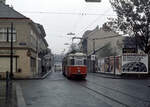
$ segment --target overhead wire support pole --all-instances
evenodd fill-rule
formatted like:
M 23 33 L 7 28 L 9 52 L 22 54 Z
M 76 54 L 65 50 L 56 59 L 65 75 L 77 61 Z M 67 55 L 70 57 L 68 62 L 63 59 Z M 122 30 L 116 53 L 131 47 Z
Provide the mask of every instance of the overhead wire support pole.
M 92 39 L 93 41 L 93 55 L 95 55 L 95 40 L 97 39 Z M 95 70 L 95 61 L 96 57 L 93 61 L 93 72 L 97 72 Z
M 95 39 L 91 39 L 93 40 L 93 54 L 95 54 Z
M 13 23 L 11 23 L 11 38 L 10 38 L 11 40 L 10 41 L 11 42 L 11 48 L 10 48 L 10 79 L 13 79 Z M 8 32 L 10 31 L 8 30 Z M 8 39 L 8 41 L 10 40 Z M 8 33 L 8 34 L 10 34 Z M 8 35 L 8 36 L 10 36 Z

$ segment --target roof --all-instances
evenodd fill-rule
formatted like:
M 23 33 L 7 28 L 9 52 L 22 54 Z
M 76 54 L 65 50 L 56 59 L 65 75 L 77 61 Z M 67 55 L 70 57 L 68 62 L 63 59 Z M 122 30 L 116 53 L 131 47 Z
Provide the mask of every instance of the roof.
M 48 47 L 48 44 L 45 38 L 46 36 L 46 34 L 43 26 L 38 23 L 34 23 L 33 21 L 34 26 L 40 35 L 45 45 Z
M 79 52 L 75 53 L 72 53 L 67 56 L 86 56 L 86 54 Z
M 83 37 L 84 38 L 89 38 L 87 37 L 94 35 L 92 34 L 99 30 L 99 26 L 96 27 L 96 28 L 92 30 L 88 30 L 84 32 Z
M 4 18 L 9 19 L 13 19 L 11 18 L 16 19 L 27 19 L 27 17 L 26 17 L 15 10 L 11 7 L 8 6 L 10 5 L 5 5 L 4 3 L 0 2 L 0 19 L 6 19 Z
M 90 30 L 88 30 L 84 32 L 83 37 L 83 38 L 87 38 L 88 36 L 92 31 Z
M 41 36 L 42 35 L 44 38 L 46 35 L 44 28 L 41 24 L 37 23 L 35 23 L 35 25 L 37 29 Z

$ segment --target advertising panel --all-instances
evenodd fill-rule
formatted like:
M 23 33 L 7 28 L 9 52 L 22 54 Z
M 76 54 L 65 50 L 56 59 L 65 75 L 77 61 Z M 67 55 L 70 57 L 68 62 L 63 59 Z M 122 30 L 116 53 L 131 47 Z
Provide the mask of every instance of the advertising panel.
M 107 73 L 119 75 L 121 74 L 121 60 L 122 62 L 121 56 L 117 56 L 113 57 L 115 56 L 109 56 L 111 57 L 107 57 L 103 59 L 99 59 L 98 62 L 98 68 L 99 72 Z
M 128 55 L 123 55 L 122 58 L 122 73 L 138 73 L 145 74 L 143 73 L 147 74 L 148 72 L 148 55 L 144 55 L 134 54 L 126 54 Z

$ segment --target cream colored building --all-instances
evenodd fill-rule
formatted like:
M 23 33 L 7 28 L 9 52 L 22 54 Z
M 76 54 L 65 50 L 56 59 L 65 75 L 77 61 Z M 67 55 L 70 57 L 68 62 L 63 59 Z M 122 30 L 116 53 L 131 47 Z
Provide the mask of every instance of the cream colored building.
M 123 37 L 118 34 L 115 33 L 110 31 L 106 31 L 102 28 L 96 27 L 95 29 L 90 31 L 90 30 L 85 32 L 83 36 L 82 47 L 83 51 L 89 56 L 93 54 L 94 54 L 94 50 L 95 52 L 95 54 L 102 53 L 103 53 L 106 48 L 105 47 L 108 43 L 109 45 L 109 49 L 110 47 L 111 51 L 117 55 L 120 55 L 122 52 L 122 41 Z
M 88 72 L 97 72 L 98 70 L 99 60 L 103 61 L 104 58 L 112 56 L 117 56 L 122 54 L 122 50 L 123 44 L 122 39 L 123 41 L 123 37 L 118 34 L 111 31 L 106 30 L 102 28 L 99 28 L 98 26 L 93 30 L 89 30 L 84 33 L 82 38 L 83 38 L 81 43 L 80 44 L 81 50 L 83 50 L 83 52 L 87 54 L 88 58 L 87 63 L 88 68 Z
M 3 4 L 5 3 L 0 2 L 0 13 L 3 13 L 1 14 L 0 15 L 0 74 L 3 78 L 5 76 L 5 72 L 8 71 L 10 71 L 10 47 L 11 27 L 11 23 L 13 23 L 13 73 L 15 78 L 27 78 L 35 76 L 39 72 L 38 69 L 38 62 L 40 58 L 38 57 L 38 53 L 43 50 L 46 50 L 48 46 L 48 45 L 44 37 L 47 36 L 45 35 L 43 36 L 42 30 L 40 25 L 35 23 L 31 20 L 28 18 L 17 12 L 12 8 L 7 5 Z

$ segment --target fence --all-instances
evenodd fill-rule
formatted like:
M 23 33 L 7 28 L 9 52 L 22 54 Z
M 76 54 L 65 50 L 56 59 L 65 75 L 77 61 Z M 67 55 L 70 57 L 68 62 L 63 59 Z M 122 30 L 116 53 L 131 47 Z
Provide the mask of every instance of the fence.
M 15 99 L 15 93 L 13 85 L 13 81 L 10 79 L 9 74 L 10 73 L 6 72 L 6 79 L 4 80 L 0 80 L 0 107 L 15 107 L 14 101 Z

